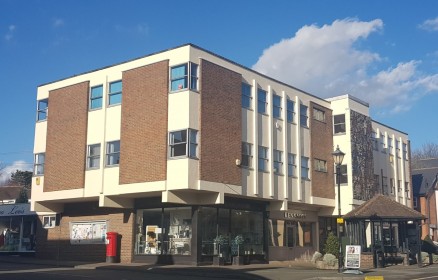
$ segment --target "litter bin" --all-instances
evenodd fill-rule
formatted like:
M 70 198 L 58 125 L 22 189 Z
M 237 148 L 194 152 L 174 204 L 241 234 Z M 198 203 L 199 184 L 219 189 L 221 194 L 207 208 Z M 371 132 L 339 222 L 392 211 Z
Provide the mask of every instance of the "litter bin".
M 106 250 L 106 262 L 109 263 L 114 263 L 118 262 L 117 250 L 118 234 L 117 232 L 107 232 L 107 238 L 106 236 L 107 241 Z
M 377 268 L 381 268 L 385 267 L 385 263 L 384 252 L 380 250 L 376 250 L 375 255 L 376 253 L 376 264 Z

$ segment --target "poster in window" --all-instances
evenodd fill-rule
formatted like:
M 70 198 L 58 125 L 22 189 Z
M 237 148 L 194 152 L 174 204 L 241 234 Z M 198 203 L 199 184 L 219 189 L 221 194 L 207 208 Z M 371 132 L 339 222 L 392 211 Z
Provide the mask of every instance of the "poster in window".
M 107 223 L 106 221 L 94 221 L 90 222 L 70 222 L 70 242 L 72 245 L 91 244 L 105 244 L 106 241 Z

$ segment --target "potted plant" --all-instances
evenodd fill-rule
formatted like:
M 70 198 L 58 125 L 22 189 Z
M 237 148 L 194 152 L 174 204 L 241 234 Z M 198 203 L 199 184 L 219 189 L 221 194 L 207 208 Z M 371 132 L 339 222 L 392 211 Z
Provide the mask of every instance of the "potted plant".
M 214 240 L 215 248 L 215 250 L 217 245 L 217 252 L 218 254 L 213 257 L 213 265 L 224 265 L 225 263 L 225 259 L 222 255 L 221 246 L 223 246 L 227 241 L 227 237 L 223 235 L 218 235 Z
M 240 245 L 244 243 L 244 239 L 242 235 L 236 235 L 233 241 L 235 246 L 236 244 L 237 248 L 237 256 L 234 256 L 233 259 L 233 265 L 243 265 L 244 263 L 244 258 L 240 256 Z

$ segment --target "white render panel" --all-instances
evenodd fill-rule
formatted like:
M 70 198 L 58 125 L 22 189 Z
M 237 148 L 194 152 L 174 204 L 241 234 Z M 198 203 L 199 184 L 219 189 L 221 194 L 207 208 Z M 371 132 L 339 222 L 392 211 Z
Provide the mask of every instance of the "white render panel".
M 171 159 L 167 161 L 167 179 L 166 188 L 167 190 L 188 189 L 194 189 L 198 186 L 197 182 L 199 177 L 199 161 L 197 160 L 186 158 L 182 158 L 178 159 Z
M 178 92 L 169 94 L 168 105 L 168 131 L 183 130 L 189 128 L 190 120 L 190 114 L 195 114 L 199 111 L 197 110 L 191 113 L 190 110 L 190 96 L 187 91 Z
M 36 123 L 35 128 L 34 147 L 34 151 L 33 149 L 34 154 L 37 153 L 41 153 L 46 151 L 46 145 L 47 125 L 47 121 L 41 121 Z
M 104 137 L 105 142 L 120 140 L 120 137 L 121 133 L 120 134 L 121 126 L 121 105 L 116 105 L 118 106 L 114 106 L 107 108 L 107 110 L 105 128 L 105 139 Z M 94 128 L 88 128 L 88 130 L 89 130 Z M 105 151 L 106 153 L 106 149 L 105 147 Z
M 85 173 L 85 183 L 84 196 L 88 197 L 93 196 L 98 196 L 101 192 L 103 184 L 103 170 L 104 169 L 100 168 L 99 169 L 87 170 Z M 102 160 L 103 156 L 101 156 L 100 165 L 100 166 L 105 163 Z

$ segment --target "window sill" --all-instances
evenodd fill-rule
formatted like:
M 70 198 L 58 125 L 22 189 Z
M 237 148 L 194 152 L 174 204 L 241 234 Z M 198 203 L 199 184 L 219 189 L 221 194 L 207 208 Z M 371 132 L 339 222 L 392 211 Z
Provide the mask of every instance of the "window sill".
M 98 107 L 100 108 L 89 108 L 88 112 L 89 110 L 89 112 L 98 111 L 102 109 L 102 107 Z
M 36 120 L 37 123 L 42 122 L 46 122 L 47 121 L 47 117 L 46 119 L 38 120 Z
M 87 167 L 86 170 L 87 171 L 99 170 L 101 168 L 99 167 Z M 114 166 L 112 165 L 108 167 Z
M 113 107 L 119 106 L 122 104 L 120 103 L 117 103 L 113 104 L 108 104 L 107 106 L 108 108 Z
M 119 164 L 115 164 L 111 165 L 105 165 L 105 168 L 108 168 L 119 167 Z

